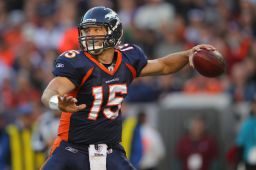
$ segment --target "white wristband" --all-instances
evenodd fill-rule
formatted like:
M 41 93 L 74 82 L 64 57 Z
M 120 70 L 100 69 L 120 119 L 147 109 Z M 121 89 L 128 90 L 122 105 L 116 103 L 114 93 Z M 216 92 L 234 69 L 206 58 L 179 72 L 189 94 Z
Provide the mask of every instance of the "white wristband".
M 51 97 L 49 101 L 49 108 L 55 110 L 60 111 L 58 101 L 58 95 L 55 95 Z

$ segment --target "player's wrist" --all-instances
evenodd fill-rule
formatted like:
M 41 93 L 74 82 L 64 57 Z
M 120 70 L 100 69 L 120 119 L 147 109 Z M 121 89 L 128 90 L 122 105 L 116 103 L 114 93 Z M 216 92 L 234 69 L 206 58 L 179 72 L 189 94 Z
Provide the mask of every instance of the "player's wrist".
M 189 58 L 191 55 L 192 53 L 193 55 L 193 50 L 191 49 L 187 50 L 185 50 L 183 54 L 185 57 L 189 59 Z
M 49 100 L 49 101 L 48 105 L 50 109 L 57 111 L 60 111 L 59 104 L 58 95 L 53 95 Z
M 193 68 L 194 68 L 193 60 L 194 50 L 192 49 L 188 50 L 187 51 L 187 56 L 189 65 Z

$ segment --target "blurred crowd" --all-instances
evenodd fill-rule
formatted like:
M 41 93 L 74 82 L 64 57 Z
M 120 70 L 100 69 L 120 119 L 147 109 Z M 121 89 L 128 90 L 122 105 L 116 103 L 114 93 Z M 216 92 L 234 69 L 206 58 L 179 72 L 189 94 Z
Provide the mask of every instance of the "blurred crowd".
M 48 112 L 42 105 L 40 101 L 40 95 L 52 76 L 51 72 L 54 61 L 59 54 L 67 50 L 79 48 L 76 27 L 83 13 L 92 6 L 103 5 L 114 9 L 120 16 L 124 29 L 123 43 L 134 43 L 142 47 L 150 60 L 175 52 L 187 49 L 197 44 L 204 43 L 212 44 L 222 53 L 226 60 L 226 74 L 220 77 L 211 79 L 200 76 L 196 71 L 189 67 L 184 68 L 179 72 L 170 76 L 148 77 L 137 79 L 130 88 L 126 103 L 157 102 L 167 95 L 173 92 L 218 94 L 223 93 L 229 94 L 234 104 L 252 101 L 256 91 L 256 0 L 250 0 L 133 0 L 32 0 L 0 0 L 0 112 L 3 129 L 8 124 L 20 122 L 20 117 L 29 116 L 27 123 L 31 126 L 42 117 L 42 113 Z M 55 114 L 48 113 L 44 118 L 46 126 L 53 123 L 52 127 L 56 132 Z M 36 140 L 33 147 L 43 151 L 40 147 L 40 140 Z M 46 134 L 46 139 L 51 141 L 52 137 Z M 46 133 L 40 132 L 40 139 Z

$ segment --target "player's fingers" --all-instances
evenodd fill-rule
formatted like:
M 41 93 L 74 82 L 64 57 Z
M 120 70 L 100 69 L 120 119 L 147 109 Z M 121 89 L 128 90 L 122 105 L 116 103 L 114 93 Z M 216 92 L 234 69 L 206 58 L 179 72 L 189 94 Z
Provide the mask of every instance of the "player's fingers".
M 72 97 L 68 97 L 67 99 L 67 103 L 69 103 L 73 104 L 77 103 L 77 99 L 71 96 Z
M 73 98 L 72 96 L 67 96 L 66 98 L 66 102 L 69 103 L 74 103 Z
M 69 108 L 69 112 L 77 112 L 86 108 L 86 105 L 84 104 L 80 104 L 82 105 L 76 105 L 75 107 L 71 107 Z
M 196 52 L 200 50 L 200 46 L 196 46 L 193 48 L 193 52 Z
M 203 44 L 199 46 L 201 47 L 200 48 L 206 49 L 209 50 L 215 50 L 217 49 L 213 46 L 208 44 Z
M 66 95 L 61 96 L 61 101 L 66 102 L 67 101 L 67 97 L 69 97 L 65 94 Z
M 77 99 L 76 98 L 72 98 L 71 100 L 73 103 L 77 103 Z
M 77 105 L 77 109 L 80 110 L 87 108 L 86 107 L 86 105 L 84 104 L 80 104 L 82 105 Z
M 58 95 L 57 97 L 59 102 L 63 99 L 60 98 L 62 97 Z
M 69 100 L 73 98 L 72 96 L 67 96 L 66 99 Z
M 61 102 L 63 102 L 64 98 L 64 96 L 60 96 L 59 94 L 58 99 L 58 101 Z

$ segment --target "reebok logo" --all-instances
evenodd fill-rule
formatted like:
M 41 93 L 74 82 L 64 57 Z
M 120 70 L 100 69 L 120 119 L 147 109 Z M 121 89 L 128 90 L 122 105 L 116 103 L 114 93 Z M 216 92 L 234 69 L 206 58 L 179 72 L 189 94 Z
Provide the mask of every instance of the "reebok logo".
M 65 148 L 65 150 L 67 150 L 73 153 L 77 153 L 79 151 L 77 149 L 73 148 L 68 146 L 68 147 Z
M 64 66 L 65 65 L 61 63 L 57 63 L 56 66 L 58 68 L 63 68 Z

